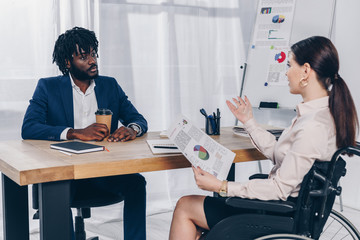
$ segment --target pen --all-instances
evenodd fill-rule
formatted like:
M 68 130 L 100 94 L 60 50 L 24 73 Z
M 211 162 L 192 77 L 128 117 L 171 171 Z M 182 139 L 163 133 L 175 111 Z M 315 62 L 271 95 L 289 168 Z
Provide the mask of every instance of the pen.
M 204 108 L 200 109 L 201 114 L 205 116 L 206 118 L 207 116 L 207 114 Z
M 175 146 L 154 146 L 154 148 L 158 148 L 169 149 L 179 149 Z
M 218 134 L 218 120 L 216 115 L 214 111 L 213 114 L 214 121 L 213 128 L 213 132 L 214 134 Z
M 212 130 L 213 135 L 215 132 L 216 134 L 216 129 L 217 129 L 215 120 L 213 115 L 209 115 L 208 118 L 210 122 Z
M 216 125 L 217 129 L 216 130 L 216 134 L 219 135 L 220 133 L 220 112 L 219 108 L 217 108 L 216 121 Z
M 72 156 L 72 154 L 61 150 L 59 150 L 59 152 L 64 154 L 67 155 Z

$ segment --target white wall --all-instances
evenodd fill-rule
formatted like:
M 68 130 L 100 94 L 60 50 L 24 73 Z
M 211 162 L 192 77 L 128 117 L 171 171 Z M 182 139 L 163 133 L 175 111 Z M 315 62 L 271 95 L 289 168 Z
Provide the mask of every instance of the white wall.
M 356 105 L 359 117 L 360 115 L 360 96 L 359 92 L 360 86 L 359 70 L 360 64 L 360 50 L 359 46 L 360 40 L 360 30 L 359 26 L 360 20 L 360 15 L 357 13 L 360 8 L 360 0 L 337 0 L 335 19 L 334 30 L 332 39 L 339 52 L 340 62 L 340 74 L 348 84 Z M 360 209 L 360 180 L 359 176 L 360 168 L 360 158 L 347 159 L 347 176 L 342 180 L 341 184 L 343 187 L 343 193 L 342 193 L 344 205 Z
M 360 15 L 358 14 L 358 10 L 360 7 L 360 1 L 356 0 L 338 0 L 336 6 L 335 21 L 332 40 L 337 48 L 339 53 L 340 61 L 340 74 L 345 80 L 350 88 L 353 97 L 357 107 L 358 107 L 358 117 L 360 112 L 360 95 L 358 90 L 360 89 L 359 73 L 360 59 L 359 57 L 360 53 L 359 43 L 360 41 L 360 30 L 359 26 L 360 20 Z

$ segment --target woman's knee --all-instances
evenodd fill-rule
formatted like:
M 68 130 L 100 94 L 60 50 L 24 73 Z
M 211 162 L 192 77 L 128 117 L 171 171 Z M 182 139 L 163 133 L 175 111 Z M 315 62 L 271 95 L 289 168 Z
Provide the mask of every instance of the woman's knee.
M 204 211 L 204 202 L 205 196 L 193 195 L 188 195 L 190 196 L 185 196 L 180 198 L 177 203 L 175 208 L 174 213 L 173 219 L 181 220 L 182 221 L 186 220 L 190 221 L 195 225 L 205 229 L 209 229 L 208 228 Z
M 174 211 L 177 212 L 179 213 L 177 214 L 184 213 L 185 213 L 192 210 L 190 209 L 192 208 L 194 203 L 198 200 L 197 196 L 193 195 L 187 195 L 189 196 L 184 196 L 182 197 L 178 200 Z
M 177 216 L 185 214 L 188 208 L 189 202 L 190 204 L 190 198 L 192 197 L 188 196 L 184 196 L 182 197 L 177 201 L 174 211 L 174 216 Z

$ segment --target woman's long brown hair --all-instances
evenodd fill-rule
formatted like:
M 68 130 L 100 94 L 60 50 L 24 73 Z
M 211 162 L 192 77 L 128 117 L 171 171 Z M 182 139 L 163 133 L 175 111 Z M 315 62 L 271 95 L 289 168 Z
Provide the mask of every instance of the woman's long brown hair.
M 295 61 L 300 65 L 307 63 L 309 63 L 312 69 L 316 72 L 318 80 L 322 83 L 323 87 L 329 91 L 329 107 L 335 123 L 336 133 L 336 143 L 338 148 L 350 146 L 354 146 L 356 142 L 356 135 L 359 124 L 355 105 L 350 92 L 345 82 L 338 73 L 339 69 L 339 59 L 337 50 L 330 40 L 324 37 L 318 36 L 314 36 L 295 43 L 291 48 L 295 58 Z

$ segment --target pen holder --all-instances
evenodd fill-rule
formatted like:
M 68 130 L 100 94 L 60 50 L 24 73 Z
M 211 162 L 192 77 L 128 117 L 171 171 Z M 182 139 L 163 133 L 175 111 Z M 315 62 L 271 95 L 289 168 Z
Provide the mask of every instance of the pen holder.
M 220 117 L 214 117 L 211 115 L 205 118 L 205 130 L 206 134 L 211 135 L 220 135 Z
M 206 119 L 205 128 L 206 134 L 211 135 L 215 134 L 214 133 L 212 126 L 211 121 L 209 117 L 206 117 L 205 121 Z
M 205 130 L 206 134 L 211 135 L 220 135 L 220 112 L 218 107 L 216 113 L 214 111 L 212 115 L 207 115 L 207 114 L 204 108 L 202 108 L 201 110 L 200 108 L 200 112 L 205 118 Z

